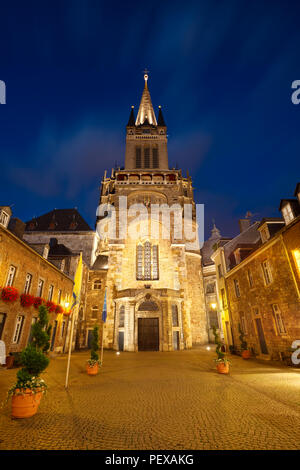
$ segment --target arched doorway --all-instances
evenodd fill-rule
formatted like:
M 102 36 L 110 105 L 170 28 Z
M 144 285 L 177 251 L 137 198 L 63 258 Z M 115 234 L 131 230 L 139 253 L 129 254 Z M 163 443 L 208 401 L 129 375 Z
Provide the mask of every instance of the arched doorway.
M 147 299 L 141 303 L 138 309 L 138 351 L 159 351 L 159 318 L 157 314 L 159 309 L 157 304 L 152 300 L 147 300 Z

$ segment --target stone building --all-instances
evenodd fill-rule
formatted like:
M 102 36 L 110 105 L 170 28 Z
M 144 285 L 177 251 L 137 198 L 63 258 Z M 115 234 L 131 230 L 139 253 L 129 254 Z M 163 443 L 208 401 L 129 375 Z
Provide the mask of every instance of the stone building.
M 107 256 L 97 256 L 97 249 L 99 238 L 95 230 L 92 230 L 80 214 L 77 209 L 54 209 L 54 210 L 33 219 L 27 222 L 24 234 L 24 239 L 37 249 L 39 245 L 47 244 L 49 248 L 48 259 L 73 279 L 75 275 L 81 253 L 82 253 L 83 263 L 82 284 L 78 309 L 74 310 L 76 315 L 73 340 L 72 345 L 78 349 L 88 347 L 90 343 L 91 332 L 96 323 L 100 323 L 106 282 L 107 264 Z M 63 352 L 67 352 L 69 341 L 68 336 Z M 70 331 L 70 320 L 68 326 L 68 334 Z
M 0 339 L 5 342 L 7 353 L 19 352 L 26 346 L 31 339 L 31 326 L 37 320 L 38 310 L 33 306 L 22 306 L 20 299 L 21 294 L 28 294 L 36 297 L 42 297 L 68 310 L 71 301 L 74 281 L 60 269 L 48 260 L 49 245 L 45 243 L 31 246 L 22 239 L 22 223 L 17 218 L 10 221 L 11 213 L 7 207 L 1 206 L 0 211 L 0 288 L 10 286 L 17 289 L 18 299 L 14 301 L 3 301 L 1 289 L 0 303 Z M 68 315 L 54 312 L 50 314 L 50 322 L 52 326 L 51 350 L 55 352 L 61 352 L 65 344 L 67 332 Z
M 252 231 L 252 242 L 248 238 L 246 243 L 242 243 L 235 238 L 235 242 L 230 248 L 226 245 L 218 250 L 228 251 L 224 258 L 227 263 L 227 272 L 224 272 L 228 305 L 230 310 L 233 341 L 237 348 L 240 348 L 239 331 L 239 324 L 243 331 L 249 347 L 255 355 L 261 358 L 278 360 L 290 356 L 290 351 L 293 341 L 300 338 L 300 220 L 299 183 L 294 194 L 298 198 L 282 200 L 280 206 L 283 218 L 265 218 L 249 227 L 247 232 Z
M 197 233 L 196 214 L 191 177 L 183 177 L 181 170 L 169 169 L 167 145 L 167 127 L 160 107 L 156 118 L 147 84 L 148 76 L 144 75 L 145 85 L 136 119 L 133 106 L 126 129 L 125 169 L 113 169 L 110 177 L 104 176 L 101 187 L 100 204 L 106 205 L 106 212 L 98 213 L 97 222 L 97 231 L 102 234 L 109 215 L 111 223 L 116 217 L 116 231 L 103 236 L 98 246 L 97 254 L 108 257 L 107 286 L 107 319 L 104 330 L 104 347 L 129 351 L 144 350 L 155 350 L 166 351 L 189 348 L 194 344 L 201 344 L 207 342 L 207 326 L 200 252 L 198 244 L 189 243 L 187 237 L 177 238 L 174 212 L 170 217 L 170 236 L 165 237 L 164 232 L 169 224 L 161 217 L 153 219 L 151 209 L 153 204 L 169 206 L 176 204 L 182 212 L 185 203 L 191 207 L 193 233 Z M 142 204 L 146 209 L 140 217 L 136 217 L 136 204 Z M 119 220 L 128 213 L 128 230 Z M 153 236 L 152 227 L 153 225 L 159 236 Z M 180 211 L 181 223 L 186 221 Z
M 224 330 L 222 320 L 222 310 L 218 294 L 216 266 L 212 257 L 214 255 L 217 244 L 224 243 L 231 239 L 222 237 L 220 232 L 214 224 L 211 234 L 208 240 L 205 241 L 201 250 L 202 260 L 202 267 L 204 287 L 206 311 L 207 311 L 207 319 L 208 337 L 210 342 L 214 342 L 213 327 L 214 325 L 216 327 L 221 339 L 224 340 Z

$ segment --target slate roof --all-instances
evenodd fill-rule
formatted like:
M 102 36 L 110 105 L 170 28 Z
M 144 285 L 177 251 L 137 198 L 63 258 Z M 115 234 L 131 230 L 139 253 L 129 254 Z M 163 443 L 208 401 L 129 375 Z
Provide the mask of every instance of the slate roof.
M 41 231 L 66 232 L 87 231 L 93 231 L 90 227 L 77 210 L 78 209 L 72 208 L 74 209 L 55 209 L 51 211 L 38 217 L 32 219 L 26 223 L 25 231 L 30 232 Z
M 166 127 L 166 126 L 163 115 L 161 108 L 162 107 L 159 107 L 158 120 L 157 119 L 158 126 L 162 126 Z
M 127 127 L 134 126 L 135 126 L 135 119 L 134 112 L 134 108 L 132 105 L 131 111 L 127 125 Z

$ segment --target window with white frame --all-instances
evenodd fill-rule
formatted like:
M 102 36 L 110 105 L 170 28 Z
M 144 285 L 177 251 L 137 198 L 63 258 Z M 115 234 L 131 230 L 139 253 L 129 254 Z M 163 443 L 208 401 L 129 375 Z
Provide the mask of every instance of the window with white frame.
M 60 288 L 58 291 L 58 294 L 57 301 L 59 305 L 61 302 L 62 291 Z
M 267 260 L 263 261 L 262 266 L 264 276 L 265 284 L 268 285 L 272 282 L 271 272 L 269 262 L 270 261 Z
M 4 226 L 5 227 L 9 226 L 8 225 L 9 219 L 9 214 L 8 214 L 4 211 L 2 210 L 0 213 L 0 224 Z
M 246 335 L 248 332 L 246 318 L 244 313 L 242 311 L 240 314 L 240 323 L 242 332 Z
M 16 267 L 12 265 L 9 268 L 7 279 L 6 287 L 7 286 L 12 286 L 13 284 L 16 272 Z
M 38 297 L 42 297 L 43 289 L 44 285 L 44 281 L 41 279 L 39 279 L 38 284 L 37 295 Z
M 252 273 L 250 269 L 247 270 L 247 275 L 250 288 L 252 288 L 254 284 L 253 279 Z
M 274 317 L 276 326 L 277 334 L 285 334 L 286 332 L 280 309 L 277 304 L 273 304 L 272 306 L 273 312 Z
M 286 204 L 282 209 L 282 213 L 286 224 L 288 224 L 294 219 L 294 215 L 291 207 L 290 204 Z
M 64 321 L 62 322 L 61 331 L 61 337 L 65 336 L 64 335 L 66 321 Z
M 14 333 L 13 338 L 13 342 L 14 344 L 18 344 L 21 336 L 23 325 L 24 320 L 24 316 L 18 316 L 17 319 Z
M 93 284 L 93 289 L 96 290 L 100 290 L 101 288 L 101 284 L 102 284 L 100 279 L 96 279 Z
M 92 319 L 97 319 L 98 317 L 98 312 L 99 310 L 98 306 L 93 306 L 92 309 Z
M 237 279 L 234 280 L 234 285 L 235 289 L 236 297 L 240 297 L 241 296 L 240 291 L 239 283 Z
M 27 272 L 25 281 L 24 292 L 25 294 L 29 294 L 32 281 L 32 276 L 29 272 L 28 274 Z
M 48 299 L 46 300 L 51 301 L 52 301 L 53 296 L 54 286 L 52 285 L 49 286 L 48 295 Z

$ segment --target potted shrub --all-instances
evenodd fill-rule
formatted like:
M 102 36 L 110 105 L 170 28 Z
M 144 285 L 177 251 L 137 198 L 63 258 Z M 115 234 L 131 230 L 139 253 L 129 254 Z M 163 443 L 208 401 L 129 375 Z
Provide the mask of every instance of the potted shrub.
M 93 328 L 93 333 L 91 347 L 91 356 L 89 360 L 88 359 L 86 368 L 88 375 L 95 375 L 97 374 L 99 369 L 99 365 L 101 365 L 101 363 L 99 360 L 99 356 L 97 352 L 99 349 L 99 345 L 98 341 L 99 337 L 99 327 L 95 326 L 94 330 Z
M 47 387 L 43 379 L 39 377 L 40 373 L 45 370 L 49 363 L 49 360 L 45 353 L 48 351 L 50 342 L 50 331 L 51 327 L 48 326 L 48 310 L 44 304 L 39 307 L 39 314 L 37 322 L 32 327 L 32 342 L 20 353 L 20 360 L 22 367 L 17 373 L 17 382 L 8 392 L 8 397 L 12 396 L 12 416 L 16 418 L 24 418 L 33 416 L 37 411 L 42 395 L 46 391 Z
M 217 368 L 217 371 L 222 374 L 228 374 L 229 372 L 229 368 L 230 362 L 226 357 L 225 353 L 222 350 L 222 344 L 215 325 L 214 327 L 213 325 L 213 332 L 215 339 L 215 344 L 217 345 L 216 349 L 217 357 L 215 360 Z
M 240 335 L 239 338 L 241 342 L 241 348 L 242 352 L 241 354 L 243 359 L 249 359 L 250 357 L 250 351 L 248 348 L 247 342 L 245 341 L 244 336 L 245 336 L 244 333 L 241 328 L 240 323 L 239 325 L 239 331 Z

